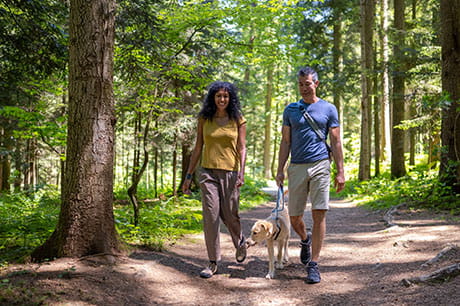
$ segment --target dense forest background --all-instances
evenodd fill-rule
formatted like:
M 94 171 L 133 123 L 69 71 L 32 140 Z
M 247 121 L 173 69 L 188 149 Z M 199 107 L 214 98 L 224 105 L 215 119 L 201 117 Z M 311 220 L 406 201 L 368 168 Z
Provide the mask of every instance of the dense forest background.
M 450 210 L 454 214 L 459 214 L 460 125 L 458 121 L 459 77 L 458 44 L 452 43 L 458 35 L 459 2 L 427 0 L 231 1 L 161 1 L 119 0 L 116 4 L 113 56 L 113 96 L 115 103 L 115 136 L 113 182 L 116 226 L 119 234 L 128 242 L 159 245 L 167 235 L 177 233 L 181 227 L 196 228 L 200 220 L 198 197 L 183 198 L 178 193 L 194 142 L 196 117 L 208 85 L 215 80 L 231 81 L 238 87 L 247 124 L 247 191 L 254 196 L 265 181 L 273 178 L 277 163 L 282 111 L 286 105 L 299 99 L 295 74 L 301 66 L 310 65 L 318 71 L 320 80 L 318 96 L 337 105 L 342 127 L 347 186 L 344 196 L 353 196 L 378 208 L 387 207 L 405 202 L 415 206 Z M 74 43 L 69 35 L 70 4 L 66 1 L 48 0 L 11 1 L 0 1 L 0 184 L 1 199 L 0 251 L 19 249 L 18 254 L 8 254 L 15 258 L 39 245 L 53 232 L 59 214 L 61 185 L 65 178 L 69 104 L 69 47 Z

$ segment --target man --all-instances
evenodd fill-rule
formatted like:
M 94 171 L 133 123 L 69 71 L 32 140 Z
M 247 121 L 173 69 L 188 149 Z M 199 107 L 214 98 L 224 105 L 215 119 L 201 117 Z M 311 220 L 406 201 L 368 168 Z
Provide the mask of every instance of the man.
M 330 164 L 328 147 L 310 124 L 303 112 L 308 112 L 326 139 L 328 134 L 330 135 L 332 154 L 336 164 L 337 172 L 334 183 L 337 193 L 344 189 L 345 183 L 342 147 L 340 137 L 340 130 L 337 111 L 335 106 L 317 97 L 316 90 L 319 84 L 317 72 L 308 66 L 298 72 L 298 86 L 302 99 L 287 106 L 284 111 L 283 116 L 282 137 L 280 147 L 278 169 L 276 179 L 278 186 L 282 185 L 284 180 L 284 168 L 290 154 L 291 156 L 290 164 L 288 168 L 289 186 L 289 200 L 288 207 L 292 226 L 301 239 L 301 247 L 300 258 L 302 263 L 306 265 L 308 283 L 319 283 L 321 279 L 318 267 L 318 261 L 326 230 L 326 213 L 329 207 Z M 308 195 L 311 201 L 313 226 L 311 235 L 307 232 L 303 217 Z

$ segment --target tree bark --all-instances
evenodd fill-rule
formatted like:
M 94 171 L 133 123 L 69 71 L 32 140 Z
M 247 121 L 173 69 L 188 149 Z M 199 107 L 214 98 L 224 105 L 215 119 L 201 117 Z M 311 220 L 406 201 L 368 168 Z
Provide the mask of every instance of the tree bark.
M 389 69 L 389 55 L 388 32 L 388 0 L 381 0 L 381 43 L 382 65 L 382 99 L 381 106 L 382 146 L 382 160 L 391 161 L 391 133 L 390 96 Z
M 391 152 L 391 175 L 396 178 L 404 176 L 406 173 L 405 166 L 404 149 L 405 131 L 394 127 L 398 125 L 405 119 L 405 73 L 404 69 L 405 65 L 405 59 L 403 53 L 405 41 L 404 38 L 405 32 L 405 16 L 404 12 L 405 8 L 404 0 L 394 0 L 394 26 L 396 32 L 394 42 L 394 61 L 395 70 L 393 73 L 393 114 Z
M 341 13 L 341 9 L 336 7 L 339 1 L 335 0 L 333 6 L 334 4 L 334 19 L 336 20 L 333 27 L 333 70 L 334 74 L 333 91 L 333 102 L 337 109 L 339 117 L 339 122 L 342 122 L 342 100 L 343 84 L 342 80 L 343 66 L 343 59 L 342 36 L 342 31 L 343 23 Z M 341 133 L 343 133 L 343 129 L 341 129 Z
M 267 69 L 267 83 L 266 90 L 265 113 L 265 122 L 264 145 L 264 152 L 263 156 L 264 172 L 264 178 L 270 178 L 271 166 L 271 161 L 270 157 L 271 149 L 271 123 L 272 119 L 271 114 L 272 99 L 273 83 L 273 75 L 274 73 L 272 64 L 269 64 L 269 67 Z
M 25 191 L 29 191 L 35 187 L 37 183 L 36 165 L 36 160 L 37 142 L 35 138 L 31 138 L 26 140 L 25 161 L 26 167 L 24 172 L 24 176 L 23 187 Z
M 441 26 L 442 32 L 441 36 L 442 48 L 442 88 L 444 93 L 448 95 L 449 105 L 442 110 L 442 118 L 441 139 L 442 145 L 441 162 L 439 176 L 440 180 L 452 188 L 452 193 L 457 195 L 460 194 L 460 116 L 459 108 L 460 100 L 460 4 L 460 0 L 441 0 Z
M 374 91 L 373 99 L 374 121 L 374 153 L 375 171 L 375 175 L 377 178 L 380 174 L 381 149 L 380 142 L 381 144 L 380 115 L 380 103 L 378 95 L 378 75 L 374 73 L 373 78 L 373 93 Z M 377 61 L 375 56 L 376 52 L 374 52 L 374 65 L 376 65 Z M 377 71 L 379 67 L 375 67 L 374 70 Z
M 172 184 L 173 196 L 176 197 L 177 195 L 177 153 L 178 141 L 177 132 L 175 132 L 174 135 L 174 143 L 173 152 L 172 169 L 172 173 L 173 175 L 172 180 Z
M 372 80 L 371 74 L 373 66 L 373 30 L 375 3 L 375 0 L 361 0 L 361 67 L 362 71 L 361 78 L 361 88 L 362 92 L 361 105 L 361 135 L 360 160 L 358 180 L 370 180 L 371 139 L 371 125 L 372 119 L 370 115 L 371 112 Z
M 0 156 L 0 193 L 10 193 L 10 186 L 11 164 L 12 147 L 11 142 L 11 131 L 2 127 L 0 130 L 0 148 L 2 148 L 4 152 Z
M 61 209 L 57 226 L 50 238 L 33 252 L 32 259 L 36 261 L 58 257 L 79 257 L 99 253 L 113 253 L 118 251 L 119 244 L 114 223 L 113 206 L 113 157 L 115 117 L 113 91 L 113 61 L 115 0 L 86 1 L 80 0 L 70 0 L 70 7 L 69 114 L 68 124 L 67 153 L 65 179 L 62 184 Z
M 137 198 L 137 190 L 142 174 L 146 167 L 141 168 L 140 165 L 141 138 L 141 131 L 142 111 L 135 111 L 134 128 L 134 141 L 133 164 L 131 176 L 131 185 L 128 187 L 127 192 L 133 207 L 133 222 L 136 227 L 138 225 L 139 215 L 139 206 Z M 137 108 L 140 108 L 140 105 L 137 105 Z

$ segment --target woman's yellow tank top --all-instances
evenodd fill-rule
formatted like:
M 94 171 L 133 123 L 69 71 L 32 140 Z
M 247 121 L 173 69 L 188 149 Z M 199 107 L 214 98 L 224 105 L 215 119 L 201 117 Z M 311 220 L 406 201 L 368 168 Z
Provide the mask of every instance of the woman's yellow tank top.
M 237 123 L 231 119 L 226 125 L 221 126 L 214 120 L 199 119 L 204 120 L 203 129 L 203 139 L 204 145 L 202 157 L 202 167 L 204 168 L 228 170 L 229 171 L 239 171 L 240 163 L 240 157 L 237 150 L 238 134 L 238 128 L 243 124 L 247 122 L 242 116 Z

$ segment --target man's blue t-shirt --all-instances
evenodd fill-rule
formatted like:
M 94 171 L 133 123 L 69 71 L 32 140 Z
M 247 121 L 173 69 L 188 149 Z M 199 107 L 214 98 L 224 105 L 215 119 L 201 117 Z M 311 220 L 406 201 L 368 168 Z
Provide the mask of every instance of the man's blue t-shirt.
M 306 104 L 302 99 L 298 102 L 289 104 L 285 109 L 283 113 L 283 125 L 289 126 L 291 131 L 291 163 L 299 164 L 302 163 L 311 163 L 329 158 L 328 150 L 324 142 L 318 136 L 303 115 L 300 109 L 301 105 L 307 111 L 316 122 L 319 128 L 327 138 L 329 129 L 330 128 L 339 126 L 338 113 L 336 107 L 332 104 L 320 99 L 316 102 L 312 104 Z

